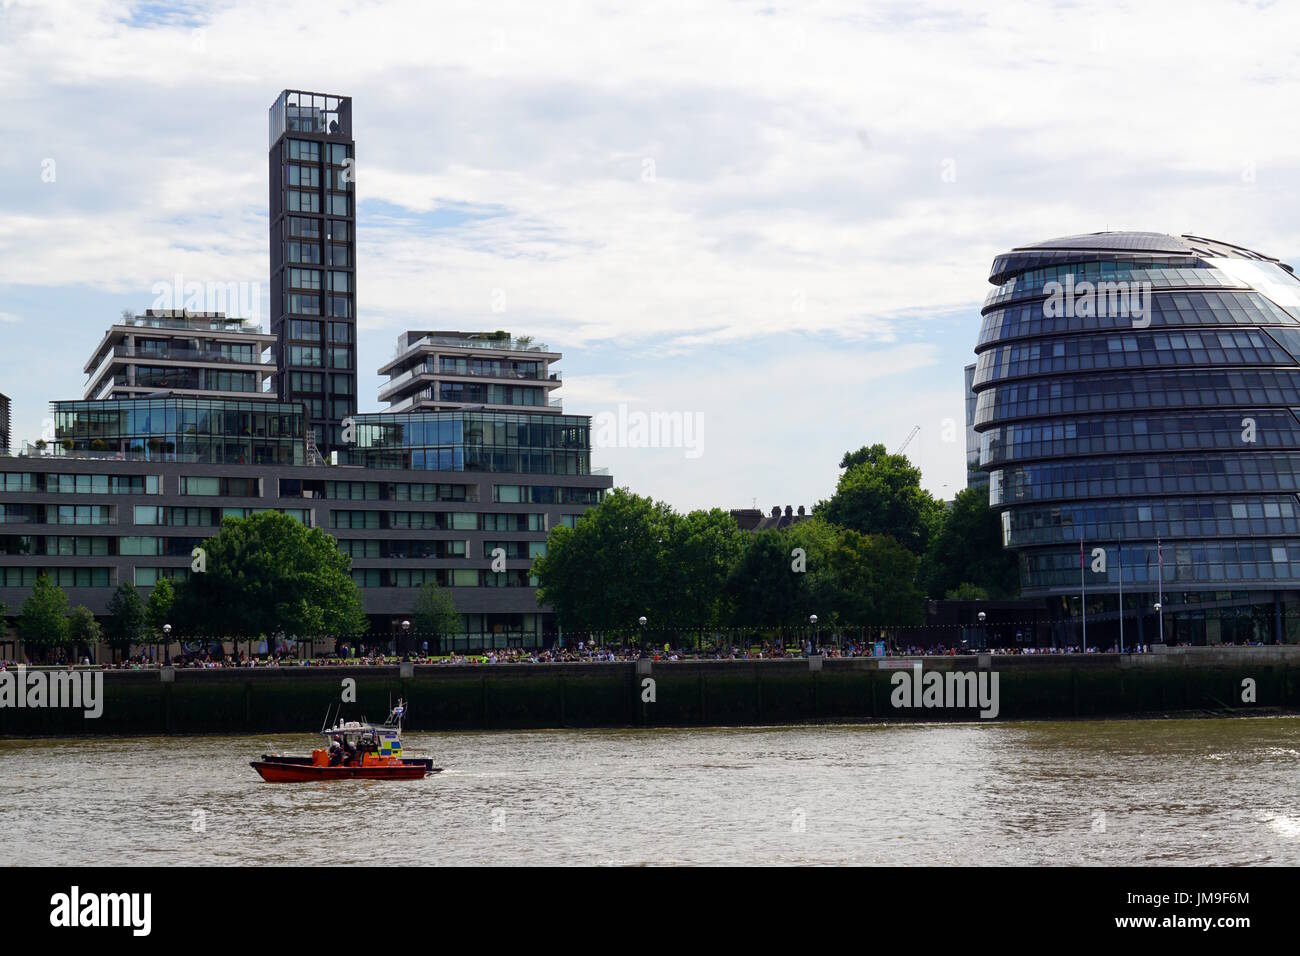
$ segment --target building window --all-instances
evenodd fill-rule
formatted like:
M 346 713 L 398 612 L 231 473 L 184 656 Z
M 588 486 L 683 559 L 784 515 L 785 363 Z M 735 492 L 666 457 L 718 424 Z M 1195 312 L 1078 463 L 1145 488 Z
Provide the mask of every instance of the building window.
M 315 141 L 304 141 L 290 138 L 287 143 L 288 149 L 288 159 L 293 160 L 319 162 L 321 157 L 320 143 Z
M 314 243 L 297 241 L 289 241 L 286 245 L 286 260 L 291 263 L 321 264 L 321 253 L 320 246 Z
M 318 167 L 301 166 L 290 164 L 286 166 L 286 185 L 293 187 L 306 187 L 317 188 L 320 184 L 320 171 Z
M 307 315 L 320 315 L 320 296 L 292 293 L 288 297 L 288 312 Z
M 289 268 L 289 285 L 294 288 L 298 288 L 314 290 L 320 290 L 322 285 L 322 275 L 321 270 Z
M 308 192 L 290 189 L 285 192 L 285 208 L 291 212 L 320 212 L 320 197 L 318 193 Z
M 322 366 L 322 350 L 318 347 L 313 347 L 293 345 L 290 349 L 290 365 L 297 366 L 318 367 Z
M 290 237 L 306 239 L 320 239 L 320 220 L 314 219 L 294 217 L 288 217 L 286 221 L 287 232 Z
M 291 320 L 289 326 L 290 338 L 300 340 L 319 341 L 321 334 L 321 326 L 319 322 L 299 320 Z

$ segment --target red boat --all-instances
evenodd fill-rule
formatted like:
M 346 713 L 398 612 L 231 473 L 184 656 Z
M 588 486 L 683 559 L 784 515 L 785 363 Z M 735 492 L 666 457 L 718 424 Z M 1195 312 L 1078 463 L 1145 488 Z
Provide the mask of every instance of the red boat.
M 354 779 L 419 780 L 442 769 L 433 767 L 431 758 L 403 757 L 400 736 L 404 705 L 400 700 L 383 725 L 374 725 L 361 721 L 336 721 L 335 725 L 321 731 L 330 742 L 328 747 L 317 748 L 310 756 L 264 754 L 260 760 L 249 762 L 266 782 L 303 782 Z

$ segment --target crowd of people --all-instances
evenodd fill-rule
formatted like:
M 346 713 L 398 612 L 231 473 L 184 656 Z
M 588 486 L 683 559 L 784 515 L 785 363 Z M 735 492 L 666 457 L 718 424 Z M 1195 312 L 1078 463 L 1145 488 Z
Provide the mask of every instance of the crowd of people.
M 542 648 L 486 648 L 438 654 L 425 645 L 401 654 L 382 644 L 340 644 L 332 655 L 306 657 L 290 652 L 251 654 L 212 645 L 209 649 L 165 655 L 157 648 L 112 661 L 93 662 L 88 656 L 57 662 L 62 666 L 91 666 L 120 670 L 143 670 L 168 665 L 178 668 L 207 669 L 223 668 L 381 666 L 405 662 L 435 666 L 568 663 L 572 664 L 628 662 L 646 658 L 656 661 L 709 660 L 760 660 L 793 659 L 818 654 L 828 659 L 886 657 L 958 656 L 985 653 L 997 655 L 1068 655 L 1084 653 L 1078 646 L 1039 647 L 1015 646 L 970 647 L 963 643 L 950 646 L 942 643 L 927 645 L 848 641 L 844 643 L 813 646 L 809 640 L 799 645 L 765 642 L 745 646 L 724 643 L 684 648 L 668 643 L 650 648 L 632 644 L 608 645 L 579 641 Z M 1125 645 L 1125 654 L 1152 652 L 1150 644 Z M 1117 645 L 1105 648 L 1089 647 L 1085 653 L 1119 653 Z M 0 671 L 26 662 L 0 661 Z
M 702 660 L 768 660 L 806 657 L 815 653 L 829 659 L 885 657 L 959 656 L 986 653 L 1000 656 L 1120 653 L 1119 646 L 1089 646 L 1085 652 L 1076 644 L 1063 646 L 1001 645 L 978 647 L 967 642 L 918 644 L 892 640 L 830 639 L 815 646 L 806 636 L 799 644 L 758 638 L 738 643 L 720 640 L 679 645 L 670 642 L 645 646 L 634 643 L 610 643 L 570 637 L 545 647 L 484 647 L 444 652 L 422 639 L 406 650 L 395 650 L 395 642 L 338 641 L 332 653 L 305 655 L 306 645 L 252 653 L 238 643 L 233 646 L 212 641 L 196 651 L 193 645 L 167 655 L 159 646 L 116 659 L 94 661 L 88 656 L 59 655 L 53 666 L 77 666 L 124 670 L 143 670 L 168 665 L 178 668 L 214 669 L 219 668 L 380 666 L 408 662 L 423 665 L 446 666 L 567 663 L 615 663 L 647 658 L 657 661 Z M 1125 643 L 1123 654 L 1151 654 L 1152 646 L 1147 643 Z M 0 660 L 0 671 L 23 664 L 32 667 L 41 661 Z

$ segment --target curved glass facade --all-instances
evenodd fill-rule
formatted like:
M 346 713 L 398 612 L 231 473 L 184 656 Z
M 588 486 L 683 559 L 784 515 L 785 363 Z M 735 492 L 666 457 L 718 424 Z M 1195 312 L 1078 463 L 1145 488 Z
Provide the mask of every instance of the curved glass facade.
M 974 430 L 979 434 L 981 468 L 989 473 L 990 504 L 1001 512 L 1005 546 L 1019 552 L 1023 595 L 1048 598 L 1063 620 L 1078 617 L 1086 584 L 1089 623 L 1127 620 L 1129 643 L 1165 641 L 1300 640 L 1300 284 L 1288 266 L 1240 247 L 1195 237 L 1142 233 L 1100 233 L 1022 247 L 995 259 L 976 349 Z M 1151 612 L 1159 596 L 1164 620 Z

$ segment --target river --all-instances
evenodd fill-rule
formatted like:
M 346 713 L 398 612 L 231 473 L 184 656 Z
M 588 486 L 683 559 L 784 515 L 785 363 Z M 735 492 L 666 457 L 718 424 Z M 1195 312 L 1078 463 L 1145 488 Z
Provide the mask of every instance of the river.
M 685 864 L 1096 864 L 1300 864 L 1300 717 L 1180 720 L 841 726 L 658 730 L 571 730 L 406 735 L 406 755 L 432 755 L 445 772 L 410 783 L 364 781 L 289 785 L 264 784 L 247 763 L 265 751 L 306 752 L 320 739 L 310 735 L 0 741 L 0 863 L 57 865 L 456 864 L 664 865 Z

